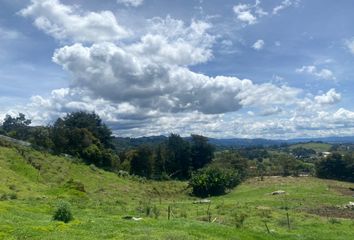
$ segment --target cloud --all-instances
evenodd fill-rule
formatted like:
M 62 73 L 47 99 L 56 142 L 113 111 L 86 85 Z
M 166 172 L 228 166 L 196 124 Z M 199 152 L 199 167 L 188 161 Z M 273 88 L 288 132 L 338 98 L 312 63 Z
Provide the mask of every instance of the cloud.
M 125 6 L 137 7 L 143 4 L 144 0 L 117 0 L 117 3 L 127 5 Z
M 197 111 L 169 113 L 163 113 L 153 109 L 141 109 L 128 102 L 115 103 L 92 95 L 89 91 L 78 88 L 64 88 L 52 91 L 51 95 L 46 98 L 39 96 L 32 97 L 31 103 L 26 106 L 19 106 L 16 111 L 12 110 L 7 112 L 0 111 L 0 116 L 5 116 L 5 113 L 16 114 L 20 111 L 25 113 L 29 118 L 33 119 L 34 124 L 43 124 L 44 119 L 55 119 L 59 116 L 63 116 L 67 112 L 81 110 L 96 111 L 113 130 L 116 135 L 134 137 L 139 136 L 167 134 L 174 132 L 186 136 L 192 133 L 202 134 L 212 137 L 250 137 L 279 138 L 312 137 L 350 135 L 354 134 L 354 112 L 342 108 L 332 111 L 326 111 L 326 105 L 316 103 L 316 98 L 294 99 L 290 108 L 282 108 L 275 106 L 268 105 L 256 107 L 251 107 L 252 111 L 248 111 L 248 116 L 232 113 L 232 115 L 226 114 L 207 114 Z M 273 114 L 277 114 L 277 118 L 269 117 Z
M 300 0 L 285 0 L 281 2 L 282 3 L 273 8 L 272 14 L 275 15 L 279 13 L 281 11 L 292 6 L 297 6 L 299 4 Z
M 251 25 L 257 23 L 257 19 L 264 16 L 268 15 L 268 13 L 261 8 L 260 5 L 260 1 L 258 0 L 255 1 L 257 2 L 253 5 L 249 4 L 242 4 L 234 5 L 233 7 L 233 11 L 235 14 L 238 20 L 246 24 Z
M 246 25 L 251 25 L 256 24 L 259 20 L 261 18 L 269 15 L 269 13 L 263 9 L 260 5 L 261 5 L 261 1 L 260 0 L 256 0 L 254 5 L 241 3 L 238 4 L 233 6 L 233 11 L 236 16 L 237 20 L 238 20 Z M 283 0 L 280 4 L 274 7 L 272 11 L 272 15 L 276 15 L 281 11 L 292 6 L 298 6 L 300 0 Z
M 264 40 L 260 40 L 262 39 L 258 40 L 252 45 L 253 50 L 254 49 L 257 50 L 261 50 L 263 49 L 265 44 Z
M 83 11 L 77 7 L 61 4 L 60 0 L 32 0 L 30 5 L 26 8 L 20 11 L 21 16 L 30 17 L 34 19 L 34 25 L 38 28 L 56 39 L 61 41 L 84 42 L 116 41 L 129 36 L 129 31 L 120 25 L 118 23 L 114 15 L 111 11 L 91 12 L 87 12 Z
M 14 40 L 18 39 L 22 37 L 22 34 L 20 32 L 13 30 L 8 29 L 1 27 L 0 28 L 0 39 L 9 40 Z
M 213 57 L 212 51 L 212 47 L 215 41 L 215 37 L 209 34 L 208 32 L 212 25 L 206 22 L 193 20 L 191 22 L 187 27 L 183 21 L 174 19 L 168 16 L 165 19 L 156 17 L 148 21 L 149 23 L 147 33 L 141 37 L 140 42 L 131 45 L 127 48 L 129 51 L 133 51 L 155 61 L 168 61 L 169 64 L 185 65 L 194 65 L 199 63 L 203 63 L 209 60 Z
M 294 102 L 301 90 L 285 86 L 278 86 L 271 84 L 254 84 L 251 80 L 234 77 L 220 76 L 211 77 L 191 71 L 189 67 L 198 64 L 207 62 L 213 57 L 211 49 L 215 38 L 208 33 L 211 24 L 201 21 L 192 21 L 188 26 L 182 21 L 168 17 L 164 19 L 156 18 L 149 20 L 147 33 L 131 44 L 122 45 L 111 42 L 100 42 L 87 46 L 80 43 L 65 46 L 56 50 L 53 56 L 53 61 L 72 74 L 71 88 L 54 90 L 49 98 L 38 96 L 32 98 L 32 108 L 39 109 L 45 109 L 52 116 L 60 113 L 80 110 L 97 111 L 106 121 L 122 124 L 128 129 L 145 126 L 152 121 L 159 121 L 164 118 L 172 119 L 172 113 L 186 118 L 185 114 L 197 115 L 201 118 L 210 119 L 207 115 L 214 116 L 237 111 L 242 108 L 249 106 L 287 105 Z
M 233 10 L 237 17 L 237 19 L 248 24 L 255 24 L 257 21 L 257 17 L 251 13 L 251 6 L 246 4 L 238 4 L 233 7 Z
M 341 94 L 336 92 L 336 90 L 332 88 L 326 93 L 322 95 L 317 96 L 315 97 L 315 101 L 320 104 L 333 104 L 338 103 L 341 99 Z
M 176 58 L 175 51 L 169 53 L 170 45 L 164 49 L 156 48 L 155 44 L 145 43 L 144 36 L 142 42 L 125 49 L 110 43 L 101 43 L 88 47 L 78 44 L 64 47 L 56 51 L 53 57 L 54 61 L 72 74 L 74 87 L 87 89 L 97 96 L 116 103 L 129 102 L 139 108 L 155 109 L 162 112 L 198 111 L 209 114 L 225 113 L 239 110 L 242 106 L 255 105 L 259 102 L 266 103 L 270 102 L 275 103 L 288 102 L 298 94 L 298 90 L 284 86 L 280 87 L 270 84 L 255 85 L 249 79 L 241 80 L 235 77 L 229 77 L 221 76 L 211 77 L 198 73 L 193 72 L 183 65 L 200 60 L 198 53 L 195 58 Z M 156 57 L 146 57 L 147 53 Z M 181 48 L 189 52 L 188 48 Z M 184 56 L 183 52 L 177 56 Z
M 184 135 L 192 133 L 202 134 L 213 137 L 263 137 L 274 138 L 295 137 L 307 135 L 318 136 L 331 134 L 336 135 L 354 133 L 354 113 L 346 109 L 332 110 L 330 105 L 339 101 L 342 96 L 333 89 L 319 96 L 306 95 L 303 90 L 288 86 L 279 78 L 277 84 L 269 83 L 258 84 L 248 79 L 220 75 L 212 76 L 193 70 L 197 65 L 207 63 L 214 58 L 212 49 L 218 37 L 211 34 L 214 25 L 207 22 L 194 20 L 188 23 L 168 17 L 149 19 L 138 33 L 134 33 L 128 41 L 123 39 L 128 31 L 117 23 L 116 19 L 112 13 L 111 25 L 106 22 L 103 12 L 86 12 L 76 7 L 64 5 L 54 0 L 37 0 L 20 13 L 33 17 L 36 25 L 45 19 L 46 24 L 37 26 L 46 33 L 61 41 L 65 41 L 66 45 L 58 48 L 53 55 L 53 61 L 70 74 L 71 78 L 70 87 L 53 90 L 48 96 L 33 96 L 29 104 L 13 107 L 11 112 L 1 109 L 0 116 L 17 111 L 25 112 L 36 124 L 43 124 L 48 119 L 52 120 L 69 112 L 80 110 L 97 112 L 108 125 L 113 129 L 115 134 L 122 136 L 137 136 L 166 134 L 174 132 Z M 247 18 L 247 11 L 257 19 L 267 14 L 260 11 L 260 2 L 256 1 L 254 5 L 238 8 L 239 13 L 246 12 L 239 20 L 246 24 L 252 24 L 252 18 Z M 298 72 L 311 74 L 319 78 L 334 78 L 324 69 L 318 69 L 314 66 L 303 66 Z M 94 22 L 97 16 L 101 37 L 88 22 Z M 233 46 L 232 40 L 220 43 L 227 48 Z M 122 34 L 118 34 L 117 27 L 124 30 Z M 70 26 L 77 20 L 79 27 Z M 247 117 L 242 113 L 248 113 Z
M 346 39 L 345 44 L 347 48 L 350 52 L 352 54 L 354 54 L 354 38 L 353 38 L 349 40 L 347 40 Z
M 312 65 L 308 66 L 304 66 L 295 70 L 298 73 L 304 73 L 317 77 L 318 79 L 329 80 L 336 80 L 336 78 L 331 70 L 325 68 L 321 69 L 319 69 L 315 66 Z
M 268 108 L 264 110 L 259 114 L 262 116 L 269 116 L 277 114 L 282 112 L 283 110 L 279 107 L 278 106 L 274 107 Z

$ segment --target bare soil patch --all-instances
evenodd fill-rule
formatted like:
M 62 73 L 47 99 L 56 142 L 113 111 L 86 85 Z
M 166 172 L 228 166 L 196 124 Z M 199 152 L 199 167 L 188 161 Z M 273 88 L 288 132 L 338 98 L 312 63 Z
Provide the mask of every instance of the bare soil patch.
M 338 193 L 344 196 L 354 196 L 354 190 L 351 189 L 354 189 L 354 185 L 353 187 L 347 187 L 335 185 L 328 185 L 328 188 L 333 191 Z
M 341 218 L 354 219 L 354 210 L 332 206 L 325 206 L 323 207 L 314 209 L 310 209 L 304 210 L 308 213 L 317 215 L 329 218 Z

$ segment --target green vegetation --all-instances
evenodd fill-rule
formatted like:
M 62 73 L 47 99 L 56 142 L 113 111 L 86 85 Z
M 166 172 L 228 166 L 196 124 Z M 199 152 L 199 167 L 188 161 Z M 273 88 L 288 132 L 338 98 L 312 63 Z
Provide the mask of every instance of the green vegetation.
M 226 195 L 208 198 L 212 201 L 208 204 L 195 203 L 198 199 L 190 195 L 191 189 L 187 189 L 187 182 L 177 181 L 154 181 L 128 175 L 123 176 L 81 163 L 78 159 L 70 157 L 61 157 L 13 145 L 0 148 L 0 194 L 8 196 L 16 194 L 16 198 L 3 198 L 0 202 L 0 239 L 208 239 L 344 239 L 351 239 L 354 235 L 352 210 L 340 207 L 352 200 L 352 193 L 347 193 L 352 184 L 329 180 L 322 180 L 308 177 L 302 178 L 264 177 L 264 181 L 254 178 L 246 181 Z M 53 220 L 53 214 L 57 208 L 58 200 L 70 203 L 74 219 L 67 223 Z M 272 195 L 271 192 L 284 189 L 286 195 Z M 135 222 L 129 216 L 143 219 Z M 287 224 L 287 212 L 289 217 L 290 229 Z
M 316 167 L 317 176 L 322 178 L 333 179 L 348 181 L 354 182 L 354 160 L 353 156 L 348 154 L 344 156 L 341 156 L 343 155 L 336 153 L 334 153 L 317 162 Z
M 307 149 L 311 149 L 317 152 L 318 153 L 322 152 L 326 152 L 330 151 L 331 147 L 331 144 L 326 143 L 314 142 L 311 142 L 307 143 L 301 143 L 292 145 L 291 144 L 290 149 L 300 148 L 299 147 Z
M 54 213 L 53 218 L 53 220 L 60 221 L 67 223 L 73 220 L 73 216 L 71 211 L 71 207 L 69 203 L 64 201 L 60 201 L 58 204 L 57 208 Z
M 194 173 L 190 179 L 189 184 L 192 188 L 193 194 L 200 197 L 205 197 L 225 194 L 226 190 L 231 189 L 238 185 L 241 181 L 241 177 L 239 176 L 237 171 L 228 170 L 214 167 L 209 167 L 207 168 L 201 169 Z
M 100 168 L 114 172 L 123 170 L 135 175 L 151 179 L 178 179 L 182 180 L 189 179 L 192 172 L 201 168 L 211 162 L 214 154 L 214 147 L 208 143 L 208 138 L 197 135 L 191 135 L 191 140 L 188 141 L 176 134 L 171 134 L 165 141 L 161 142 L 156 146 L 146 145 L 142 145 L 136 148 L 121 152 L 118 152 L 119 147 L 114 144 L 112 133 L 110 129 L 105 125 L 96 113 L 78 112 L 68 113 L 64 118 L 58 118 L 52 126 L 41 126 L 33 127 L 29 126 L 31 120 L 26 119 L 25 115 L 20 113 L 18 117 L 6 116 L 1 127 L 6 135 L 22 140 L 30 141 L 35 148 L 57 154 L 65 154 L 77 158 L 88 164 L 92 164 Z
M 346 145 L 327 146 L 333 153 L 326 158 L 320 155 L 325 145 L 318 143 L 234 149 L 227 149 L 217 152 L 204 136 L 194 135 L 187 139 L 173 134 L 153 144 L 142 144 L 136 147 L 121 148 L 113 143 L 111 132 L 95 113 L 77 112 L 58 119 L 52 126 L 31 127 L 23 114 L 16 117 L 6 116 L 1 134 L 32 142 L 32 149 L 23 142 L 4 137 L 0 139 L 0 239 L 194 239 L 350 239 L 354 237 L 354 212 L 347 205 L 353 198 L 352 183 L 313 178 L 317 173 L 318 177 L 353 181 L 353 147 Z M 209 198 L 200 199 L 196 196 Z

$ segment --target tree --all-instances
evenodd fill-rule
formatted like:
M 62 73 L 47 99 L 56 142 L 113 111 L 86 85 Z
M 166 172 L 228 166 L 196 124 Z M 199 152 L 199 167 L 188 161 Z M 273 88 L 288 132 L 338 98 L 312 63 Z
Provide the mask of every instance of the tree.
M 247 159 L 241 156 L 238 152 L 232 151 L 225 151 L 215 154 L 214 161 L 209 165 L 216 166 L 222 168 L 231 169 L 238 172 L 240 179 L 243 180 L 248 176 L 248 173 L 249 167 Z
M 173 177 L 176 177 L 180 179 L 186 179 L 190 176 L 191 164 L 191 155 L 190 144 L 177 134 L 171 134 L 168 139 L 166 144 L 167 158 L 165 162 L 165 166 L 167 173 Z
M 297 147 L 292 150 L 293 155 L 297 158 L 300 159 L 308 158 L 314 155 L 316 155 L 316 151 L 312 149 L 308 149 L 301 147 Z
M 214 152 L 214 147 L 210 144 L 208 142 L 208 138 L 198 135 L 192 135 L 191 157 L 192 159 L 192 166 L 194 170 L 201 168 L 212 161 L 213 156 Z
M 70 129 L 66 128 L 63 119 L 59 118 L 58 118 L 54 124 L 52 128 L 52 136 L 51 136 L 54 146 L 54 151 L 57 153 L 68 153 L 69 148 L 70 148 L 69 144 L 69 140 L 70 140 L 68 136 L 70 132 Z
M 334 153 L 323 159 L 316 164 L 316 172 L 318 177 L 323 178 L 332 179 L 353 181 L 353 167 L 354 163 L 352 157 L 348 156 L 342 157 L 342 155 L 337 153 Z
M 88 129 L 84 128 L 74 128 L 69 131 L 67 131 L 67 136 L 66 136 L 69 140 L 68 145 L 67 147 L 70 154 L 75 155 L 77 154 L 80 155 L 84 149 L 92 145 L 96 145 L 97 147 L 101 148 L 100 144 L 102 144 L 100 142 Z
M 51 149 L 54 145 L 54 144 L 51 138 L 51 133 L 50 128 L 46 127 L 36 127 L 32 132 L 31 141 L 34 145 L 42 147 L 46 149 Z
M 97 114 L 94 113 L 78 112 L 66 114 L 66 117 L 57 119 L 52 128 L 52 140 L 54 144 L 54 150 L 58 153 L 66 153 L 83 158 L 85 162 L 94 164 L 99 167 L 110 168 L 119 166 L 119 157 L 112 151 L 110 141 L 112 137 L 111 132 L 108 128 L 102 121 Z
M 62 120 L 65 127 L 72 129 L 77 128 L 82 129 L 84 128 L 90 131 L 96 139 L 97 138 L 105 147 L 109 148 L 112 147 L 111 142 L 110 142 L 112 138 L 112 133 L 110 129 L 105 125 L 97 114 L 93 112 L 91 113 L 80 111 L 81 112 L 76 112 L 67 114 Z
M 2 128 L 9 136 L 17 138 L 22 140 L 26 140 L 28 138 L 29 132 L 29 125 L 31 124 L 31 120 L 27 119 L 23 113 L 19 113 L 18 117 L 13 117 L 9 115 L 6 115 L 5 119 L 4 119 Z
M 163 143 L 158 145 L 155 151 L 153 166 L 153 178 L 157 179 L 161 179 L 162 176 L 167 174 L 166 171 L 166 167 L 167 151 L 166 144 Z
M 272 174 L 280 174 L 285 177 L 287 176 L 294 175 L 298 175 L 299 169 L 299 163 L 294 157 L 284 154 L 280 154 L 282 155 L 273 156 L 275 157 L 271 160 L 275 171 L 276 172 Z
M 152 172 L 152 164 L 153 152 L 151 148 L 149 146 L 143 145 L 144 146 L 140 146 L 132 156 L 131 160 L 130 161 L 130 173 L 133 174 L 149 178 L 151 176 Z
M 264 159 L 261 158 L 257 159 L 256 166 L 257 171 L 259 178 L 260 176 L 261 181 L 265 180 L 264 179 L 264 176 L 266 172 L 266 167 L 264 163 L 263 164 L 263 160 Z

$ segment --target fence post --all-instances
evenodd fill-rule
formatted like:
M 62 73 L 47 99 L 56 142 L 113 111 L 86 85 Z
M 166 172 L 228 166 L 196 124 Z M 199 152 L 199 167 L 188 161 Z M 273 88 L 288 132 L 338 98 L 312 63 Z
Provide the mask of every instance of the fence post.
M 171 214 L 171 207 L 172 206 L 168 205 L 168 220 L 170 220 Z
M 290 230 L 290 223 L 289 214 L 290 213 L 286 212 L 287 220 L 288 229 Z

